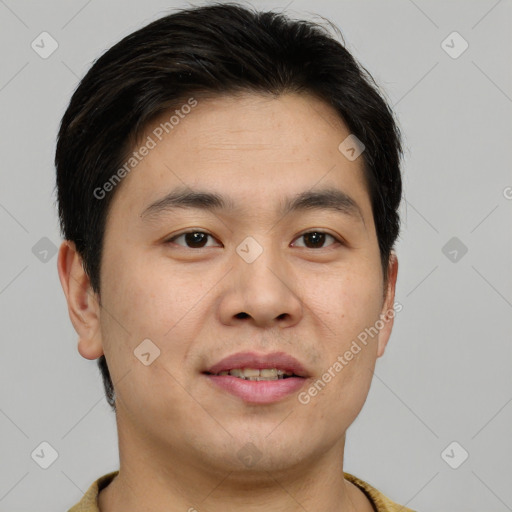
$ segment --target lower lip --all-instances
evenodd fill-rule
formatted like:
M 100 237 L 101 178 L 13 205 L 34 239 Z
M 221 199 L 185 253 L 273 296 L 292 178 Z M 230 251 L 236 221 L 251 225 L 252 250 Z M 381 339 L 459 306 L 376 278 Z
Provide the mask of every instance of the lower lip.
M 293 393 L 297 392 L 305 383 L 307 379 L 298 377 L 291 377 L 284 379 L 261 381 L 251 381 L 228 375 L 224 376 L 205 374 L 208 379 L 217 386 L 247 402 L 253 403 L 266 404 L 276 402 Z

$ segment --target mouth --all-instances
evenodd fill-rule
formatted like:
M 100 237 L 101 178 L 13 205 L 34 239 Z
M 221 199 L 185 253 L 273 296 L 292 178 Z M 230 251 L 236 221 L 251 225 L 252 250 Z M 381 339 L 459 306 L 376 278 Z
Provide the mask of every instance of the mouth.
M 303 387 L 309 376 L 300 362 L 293 357 L 283 352 L 261 355 L 250 352 L 245 352 L 232 355 L 222 360 L 207 370 L 202 372 L 214 386 L 218 390 L 225 391 L 240 398 L 245 402 L 251 403 L 266 404 L 279 401 Z
M 209 368 L 204 372 L 212 375 L 229 374 L 238 378 L 251 379 L 259 378 L 263 380 L 273 380 L 290 377 L 301 377 L 306 378 L 309 376 L 304 367 L 296 358 L 284 352 L 277 352 L 266 354 L 260 354 L 253 352 L 239 352 L 224 358 Z
M 215 373 L 204 372 L 206 375 L 225 376 L 229 375 L 238 378 L 251 381 L 273 381 L 296 377 L 299 378 L 304 378 L 297 375 L 292 372 L 276 368 L 264 368 L 260 369 L 254 368 L 236 368 Z

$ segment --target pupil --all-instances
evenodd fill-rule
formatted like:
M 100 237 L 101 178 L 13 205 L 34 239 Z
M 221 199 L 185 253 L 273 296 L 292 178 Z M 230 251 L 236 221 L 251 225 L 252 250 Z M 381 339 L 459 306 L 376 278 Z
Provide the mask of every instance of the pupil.
M 312 239 L 312 242 L 315 247 L 318 245 L 322 246 L 325 240 L 325 233 L 313 232 L 304 235 L 304 238 L 306 242 L 306 245 L 308 245 L 307 240 L 311 241 Z
M 203 242 L 206 240 L 207 234 L 199 232 L 194 232 L 192 233 L 186 233 L 185 235 L 187 244 L 192 244 L 192 246 L 197 247 L 197 246 L 201 247 L 205 244 L 201 244 L 201 238 L 203 238 Z

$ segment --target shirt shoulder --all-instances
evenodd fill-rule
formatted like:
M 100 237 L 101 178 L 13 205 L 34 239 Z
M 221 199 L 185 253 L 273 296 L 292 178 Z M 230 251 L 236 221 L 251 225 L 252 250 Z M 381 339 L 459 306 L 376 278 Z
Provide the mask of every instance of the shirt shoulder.
M 79 502 L 67 511 L 69 512 L 99 512 L 98 499 L 99 492 L 111 482 L 120 471 L 116 470 L 102 476 L 93 482 L 88 489 Z
M 362 490 L 369 499 L 377 512 L 415 512 L 414 510 L 398 504 L 394 502 L 368 483 L 349 473 L 345 472 L 344 473 L 345 478 Z

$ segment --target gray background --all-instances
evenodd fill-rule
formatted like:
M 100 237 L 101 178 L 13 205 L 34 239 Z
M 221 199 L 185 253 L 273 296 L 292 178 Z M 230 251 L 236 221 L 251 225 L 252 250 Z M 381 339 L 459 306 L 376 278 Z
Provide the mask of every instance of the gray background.
M 512 324 L 512 181 L 510 150 L 512 131 L 512 4 L 507 0 L 451 1 L 400 0 L 392 1 L 253 1 L 260 8 L 285 8 L 291 16 L 315 19 L 314 12 L 328 18 L 341 28 L 349 48 L 385 90 L 397 113 L 405 138 L 403 226 L 397 249 L 400 264 L 396 298 L 402 305 L 385 356 L 378 360 L 374 380 L 364 409 L 348 432 L 345 469 L 366 480 L 399 503 L 421 511 L 512 511 L 512 346 L 510 335 Z M 52 0 L 47 2 L 0 0 L 0 66 L 1 154 L 0 225 L 1 229 L 0 302 L 2 338 L 0 401 L 0 511 L 64 511 L 77 502 L 94 479 L 118 467 L 117 440 L 114 417 L 105 399 L 96 361 L 84 360 L 79 354 L 51 248 L 61 243 L 55 206 L 53 160 L 58 123 L 79 80 L 97 57 L 125 35 L 175 8 L 191 4 L 169 1 Z M 48 31 L 60 46 L 48 59 L 42 59 L 30 46 L 42 31 Z M 42 469 L 30 455 L 45 440 L 58 452 L 58 459 L 47 469 Z M 447 54 L 441 43 L 455 30 L 470 44 L 467 50 L 455 59 Z M 455 440 L 470 456 L 457 470 L 449 466 L 460 462 L 461 448 L 444 451 Z M 448 39 L 452 52 L 461 50 L 460 41 Z

